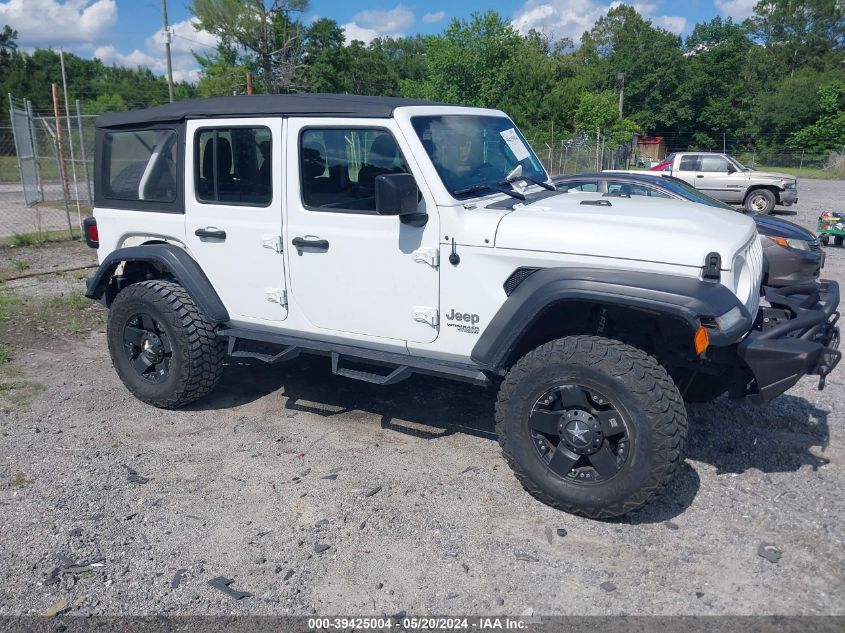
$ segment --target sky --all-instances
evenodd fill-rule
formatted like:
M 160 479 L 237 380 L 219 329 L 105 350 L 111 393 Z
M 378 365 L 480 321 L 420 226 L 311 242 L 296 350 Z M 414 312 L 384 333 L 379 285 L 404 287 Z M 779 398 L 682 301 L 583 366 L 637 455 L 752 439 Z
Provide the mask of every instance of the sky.
M 42 47 L 63 48 L 84 57 L 99 57 L 104 63 L 134 67 L 142 64 L 161 74 L 165 71 L 161 0 L 0 0 L 0 25 L 9 24 L 19 32 L 18 44 L 24 51 Z M 348 40 L 357 39 L 367 42 L 378 36 L 402 36 L 439 33 L 455 18 L 465 18 L 477 11 L 493 9 L 508 17 L 519 31 L 526 32 L 534 28 L 554 38 L 569 37 L 575 40 L 611 7 L 618 3 L 599 0 L 483 0 L 358 0 L 311 0 L 309 8 L 301 18 L 307 23 L 319 18 L 332 18 L 343 26 Z M 719 16 L 730 16 L 739 20 L 751 15 L 757 0 L 631 0 L 633 6 L 656 25 L 679 34 L 688 34 L 695 23 Z M 175 80 L 197 81 L 197 65 L 191 51 L 208 52 L 214 48 L 217 39 L 208 33 L 196 30 L 188 8 L 189 0 L 168 0 L 168 15 L 171 26 L 174 75 Z

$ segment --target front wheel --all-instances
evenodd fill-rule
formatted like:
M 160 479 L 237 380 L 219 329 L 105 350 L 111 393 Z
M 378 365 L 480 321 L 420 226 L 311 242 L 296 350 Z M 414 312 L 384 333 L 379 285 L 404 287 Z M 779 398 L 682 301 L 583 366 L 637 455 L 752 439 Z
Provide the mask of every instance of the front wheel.
M 776 205 L 777 199 L 774 193 L 767 189 L 756 189 L 749 193 L 746 199 L 745 206 L 748 211 L 759 214 L 770 214 L 774 209 Z
M 513 365 L 500 388 L 496 410 L 496 427 L 503 454 L 523 486 L 538 499 L 561 510 L 594 519 L 619 517 L 643 506 L 671 480 L 683 459 L 687 428 L 686 412 L 681 395 L 663 367 L 642 351 L 617 341 L 593 336 L 571 336 L 541 345 Z
M 198 308 L 191 297 L 181 285 L 170 281 L 151 280 L 129 285 L 117 295 L 110 308 L 107 329 L 108 346 L 113 364 L 120 378 L 129 391 L 139 399 L 160 408 L 178 408 L 203 397 L 215 387 L 222 374 L 224 352 L 223 343 L 217 338 L 214 326 Z

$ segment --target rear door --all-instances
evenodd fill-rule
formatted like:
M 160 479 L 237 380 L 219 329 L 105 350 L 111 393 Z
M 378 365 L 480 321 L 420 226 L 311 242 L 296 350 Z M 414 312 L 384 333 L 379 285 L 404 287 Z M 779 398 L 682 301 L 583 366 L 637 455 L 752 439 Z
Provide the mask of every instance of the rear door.
M 186 177 L 185 182 L 186 242 L 220 297 L 233 320 L 254 321 L 279 321 L 287 318 L 287 308 L 284 263 L 281 253 L 282 205 L 281 175 L 283 166 L 282 145 L 282 119 L 217 119 L 206 121 L 188 121 L 186 133 Z
M 696 154 L 685 154 L 680 156 L 677 169 L 674 168 L 671 175 L 685 181 L 693 186 L 697 186 L 696 184 L 700 155 Z

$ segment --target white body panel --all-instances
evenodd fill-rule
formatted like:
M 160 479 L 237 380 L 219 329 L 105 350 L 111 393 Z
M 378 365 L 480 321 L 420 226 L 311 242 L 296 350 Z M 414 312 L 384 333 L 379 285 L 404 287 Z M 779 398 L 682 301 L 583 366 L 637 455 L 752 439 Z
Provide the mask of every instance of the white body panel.
M 460 201 L 449 194 L 411 124 L 416 114 L 476 114 L 505 117 L 504 113 L 474 108 L 414 106 L 398 108 L 391 119 L 276 117 L 188 121 L 185 154 L 185 215 L 96 209 L 102 256 L 143 234 L 181 243 L 202 267 L 230 314 L 233 324 L 306 338 L 338 341 L 363 347 L 466 362 L 480 336 L 507 298 L 502 283 L 519 267 L 577 267 L 699 277 L 706 254 L 717 250 L 723 257 L 723 283 L 734 292 L 733 262 L 744 262 L 750 241 L 757 242 L 754 222 L 741 215 L 674 200 L 609 198 L 612 206 L 581 206 L 580 201 L 601 199 L 601 195 L 564 193 L 524 204 L 498 193 Z M 384 128 L 393 135 L 421 192 L 418 210 L 429 214 L 425 227 L 412 227 L 395 216 L 308 210 L 301 195 L 299 136 L 304 127 Z M 273 136 L 272 201 L 267 208 L 198 203 L 194 190 L 194 132 L 203 126 L 265 125 Z M 328 250 L 297 249 L 292 242 L 297 238 L 328 240 Z M 226 242 L 196 237 L 195 230 L 210 227 L 226 230 Z M 287 306 L 268 300 L 268 288 L 286 291 Z M 263 242 L 272 235 L 281 236 L 282 254 L 264 246 Z M 448 261 L 453 249 L 461 259 L 457 266 Z M 529 186 L 529 196 L 541 188 Z

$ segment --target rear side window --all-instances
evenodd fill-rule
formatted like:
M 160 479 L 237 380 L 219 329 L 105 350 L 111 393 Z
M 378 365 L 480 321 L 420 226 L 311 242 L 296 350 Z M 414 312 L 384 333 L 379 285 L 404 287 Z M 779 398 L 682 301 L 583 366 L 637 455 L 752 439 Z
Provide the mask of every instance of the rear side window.
M 268 206 L 272 199 L 272 136 L 268 127 L 228 127 L 224 128 L 204 128 L 196 132 L 194 149 L 195 163 L 195 192 L 198 202 L 239 206 Z
M 679 171 L 697 171 L 699 164 L 699 156 L 695 155 L 688 155 L 682 157 L 680 162 Z
M 634 196 L 643 196 L 661 198 L 671 198 L 666 193 L 662 192 L 655 188 L 637 183 L 626 182 L 622 181 L 609 181 L 607 185 L 607 192 L 613 194 L 620 194 Z
M 330 129 L 324 128 L 311 128 L 303 131 L 300 140 L 300 171 L 302 182 L 302 194 L 304 205 L 312 210 L 370 214 L 375 213 L 375 179 L 380 175 L 410 173 L 396 140 L 388 130 L 376 128 Z
M 595 180 L 590 180 L 588 181 L 574 181 L 559 183 L 555 187 L 560 191 L 568 192 L 571 191 L 594 192 L 598 192 L 598 182 Z
M 175 202 L 177 194 L 176 164 L 177 148 L 177 136 L 174 130 L 160 129 L 111 132 L 104 135 L 103 148 L 105 158 L 102 182 L 105 196 L 112 199 L 127 201 Z

